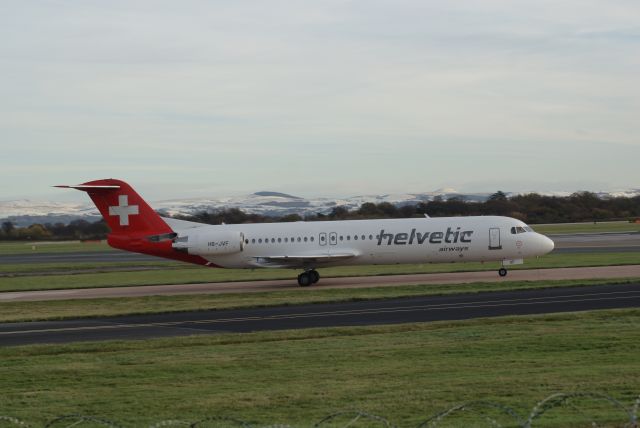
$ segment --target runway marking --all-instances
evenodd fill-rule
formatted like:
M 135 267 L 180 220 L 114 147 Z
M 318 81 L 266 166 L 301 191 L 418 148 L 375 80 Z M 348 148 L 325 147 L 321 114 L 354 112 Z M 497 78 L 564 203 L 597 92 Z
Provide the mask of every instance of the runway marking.
M 23 330 L 0 332 L 0 336 L 7 336 L 11 335 L 56 332 L 88 331 L 116 329 L 126 329 L 146 327 L 170 327 L 189 328 L 188 325 L 228 323 L 235 322 L 245 322 L 265 320 L 282 320 L 334 316 L 343 316 L 411 312 L 422 310 L 426 311 L 431 310 L 435 311 L 453 309 L 472 309 L 496 307 L 561 303 L 576 303 L 580 302 L 627 299 L 636 297 L 640 297 L 640 290 L 632 290 L 629 291 L 606 292 L 568 295 L 564 296 L 549 296 L 518 299 L 492 300 L 469 302 L 434 304 L 427 305 L 401 306 L 382 308 L 359 309 L 287 314 L 263 316 L 224 318 L 201 320 L 191 320 L 153 323 L 120 324 L 116 323 L 105 325 Z

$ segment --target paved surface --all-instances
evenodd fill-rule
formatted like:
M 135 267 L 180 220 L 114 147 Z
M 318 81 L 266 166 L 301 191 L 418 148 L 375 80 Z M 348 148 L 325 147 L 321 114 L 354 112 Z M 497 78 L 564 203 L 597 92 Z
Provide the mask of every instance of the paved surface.
M 333 304 L 322 304 L 235 310 L 192 312 L 49 322 L 17 323 L 0 324 L 0 345 L 4 346 L 41 343 L 58 343 L 123 339 L 137 339 L 157 337 L 234 332 L 245 332 L 319 327 L 356 326 L 468 319 L 472 318 L 579 311 L 601 309 L 640 307 L 640 283 L 631 285 L 576 287 L 508 292 L 499 292 L 368 301 Z
M 312 287 L 325 289 L 336 288 L 361 288 L 377 286 L 394 286 L 418 284 L 453 284 L 477 282 L 520 281 L 609 278 L 640 277 L 640 265 L 527 270 L 511 270 L 506 278 L 500 278 L 496 271 L 426 274 L 351 277 L 339 278 L 321 278 L 320 282 Z M 188 284 L 82 289 L 73 289 L 15 292 L 0 293 L 0 302 L 104 298 L 109 297 L 132 297 L 160 295 L 240 293 L 293 290 L 299 289 L 304 292 L 297 284 L 293 270 L 291 280 L 281 280 Z
M 595 252 L 604 251 L 611 251 L 615 249 L 625 249 L 633 251 L 640 251 L 640 233 L 636 232 L 611 232 L 607 233 L 586 233 L 554 235 L 549 235 L 556 245 L 556 249 L 562 252 L 572 252 L 577 249 L 582 251 L 589 250 Z
M 111 262 L 128 262 L 135 263 L 139 262 L 168 261 L 162 258 L 140 254 L 116 250 L 108 250 L 106 251 L 76 252 L 46 253 L 40 253 L 36 252 L 32 253 L 7 255 L 0 255 L 0 265 L 5 264 L 60 263 L 69 263 L 88 262 L 92 263 Z

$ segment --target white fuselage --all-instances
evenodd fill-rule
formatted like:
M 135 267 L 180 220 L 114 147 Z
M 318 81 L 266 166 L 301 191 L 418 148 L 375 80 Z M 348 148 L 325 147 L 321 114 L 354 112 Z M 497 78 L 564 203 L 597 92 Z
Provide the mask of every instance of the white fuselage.
M 330 221 L 223 225 L 190 227 L 181 231 L 178 223 L 171 226 L 181 235 L 205 234 L 213 236 L 230 232 L 242 234 L 244 244 L 242 250 L 229 254 L 199 254 L 211 263 L 221 267 L 232 268 L 276 267 L 309 268 L 338 265 L 465 262 L 476 261 L 501 261 L 506 264 L 520 263 L 523 258 L 545 255 L 555 247 L 550 239 L 533 231 L 523 222 L 513 218 L 496 216 L 477 216 L 471 217 L 424 218 L 400 219 Z

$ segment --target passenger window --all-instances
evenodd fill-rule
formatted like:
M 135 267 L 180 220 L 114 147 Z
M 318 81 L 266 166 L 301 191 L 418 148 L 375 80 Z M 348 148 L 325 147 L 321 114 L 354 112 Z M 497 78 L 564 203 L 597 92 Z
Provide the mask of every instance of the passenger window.
M 308 240 L 308 238 L 306 237 L 304 237 L 304 242 L 307 242 Z
M 323 243 L 325 241 L 325 237 L 323 236 L 322 235 L 320 239 Z
M 342 234 L 339 238 L 340 241 L 343 241 L 343 237 Z
M 278 243 L 281 243 L 282 242 L 281 238 L 279 238 L 277 239 Z
M 369 240 L 373 240 L 373 235 L 370 234 L 369 236 Z
M 354 235 L 354 240 L 358 240 L 358 236 L 356 235 Z
M 262 238 L 258 239 L 258 243 L 262 243 L 262 239 L 260 239 Z
M 289 242 L 288 241 L 288 237 L 285 237 L 284 240 L 285 243 Z
M 351 239 L 350 235 L 347 235 L 347 240 L 349 241 Z
M 253 245 L 254 243 L 255 245 L 256 241 L 255 238 L 251 240 Z
M 245 244 L 249 244 L 249 240 L 247 238 L 245 241 Z
M 275 243 L 275 238 L 271 238 L 271 242 L 274 243 Z
M 297 242 L 301 242 L 301 237 L 297 237 Z
M 312 242 L 314 242 L 314 237 L 311 237 L 310 240 Z

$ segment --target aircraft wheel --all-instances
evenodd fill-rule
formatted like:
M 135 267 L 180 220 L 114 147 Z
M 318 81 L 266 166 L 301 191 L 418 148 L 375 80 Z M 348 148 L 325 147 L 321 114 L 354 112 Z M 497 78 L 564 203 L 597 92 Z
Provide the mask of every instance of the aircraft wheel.
M 500 277 L 505 277 L 507 274 L 507 268 L 506 270 L 503 266 L 503 268 L 500 268 L 498 272 Z
M 298 276 L 298 282 L 299 286 L 304 287 L 306 287 L 312 284 L 312 277 L 306 271 Z
M 312 270 L 306 273 L 311 277 L 311 279 L 313 284 L 317 283 L 319 281 L 320 277 L 319 273 L 315 270 Z

